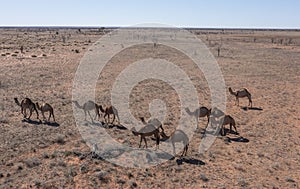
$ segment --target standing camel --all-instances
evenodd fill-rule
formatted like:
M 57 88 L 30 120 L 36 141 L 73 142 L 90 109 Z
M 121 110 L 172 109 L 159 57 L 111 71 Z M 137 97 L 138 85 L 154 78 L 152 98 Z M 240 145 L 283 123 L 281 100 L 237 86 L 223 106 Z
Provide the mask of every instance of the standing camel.
M 235 104 L 239 106 L 239 98 L 242 98 L 247 97 L 249 101 L 248 107 L 249 106 L 251 105 L 251 109 L 252 107 L 252 101 L 250 92 L 245 88 L 242 89 L 235 92 L 233 91 L 231 87 L 229 87 L 229 90 L 230 94 L 236 97 L 236 102 Z
M 150 119 L 146 122 L 144 118 L 145 117 L 140 117 L 140 119 L 144 125 L 151 124 L 153 124 L 156 128 L 160 128 L 162 131 L 163 133 L 164 131 L 164 130 L 162 126 L 162 124 L 158 119 L 154 118 Z
M 77 101 L 73 101 L 73 102 L 77 108 L 82 109 L 84 110 L 85 116 L 85 121 L 86 119 L 87 112 L 93 123 L 93 118 L 91 116 L 89 111 L 94 110 L 96 115 L 95 116 L 94 120 L 95 119 L 97 118 L 97 115 L 100 119 L 99 109 L 99 105 L 94 102 L 90 100 L 88 101 L 81 106 L 79 104 Z
M 110 114 L 114 115 L 113 116 L 113 121 L 111 123 L 113 124 L 114 121 L 117 116 L 118 122 L 118 124 L 120 124 L 120 120 L 119 118 L 117 109 L 113 106 L 109 106 L 105 108 L 101 107 L 103 106 L 101 105 L 99 106 L 98 107 L 103 114 L 104 112 L 104 120 L 107 124 L 109 122 L 110 118 Z M 106 122 L 106 117 L 108 117 L 108 119 Z
M 40 110 L 45 121 L 45 119 L 46 119 L 44 114 L 45 112 L 49 112 L 48 122 L 49 120 L 50 122 L 51 115 L 55 123 L 54 111 L 53 108 L 50 104 L 46 103 L 44 103 L 40 106 L 38 102 L 36 102 L 36 106 L 38 110 Z
M 228 125 L 229 123 L 230 127 L 230 132 L 232 132 L 232 127 L 234 127 L 236 134 L 238 134 L 235 121 L 234 118 L 229 115 L 225 115 L 224 118 L 222 126 L 222 135 L 225 136 L 225 125 Z
M 140 139 L 139 148 L 141 148 L 142 139 L 143 140 L 144 140 L 146 148 L 147 148 L 147 145 L 146 136 L 150 136 L 154 135 L 154 136 L 156 140 L 156 148 L 157 150 L 159 145 L 160 139 L 159 129 L 157 128 L 152 124 L 148 124 L 142 128 L 138 131 L 136 131 L 136 129 L 134 127 L 131 129 L 132 133 L 136 136 L 140 135 Z
M 163 131 L 161 134 L 164 140 L 165 139 L 169 140 L 172 144 L 174 157 L 176 155 L 175 148 L 175 143 L 177 143 L 182 142 L 184 146 L 183 152 L 182 153 L 180 157 L 188 155 L 187 154 L 187 152 L 189 144 L 189 139 L 187 135 L 181 130 L 177 130 L 174 132 L 169 136 L 167 136 Z
M 191 112 L 189 108 L 185 108 L 186 111 L 189 115 L 194 116 L 196 117 L 197 125 L 198 127 L 198 122 L 199 122 L 198 118 L 203 117 L 207 117 L 207 126 L 209 122 L 209 117 L 211 113 L 211 109 L 209 109 L 206 107 L 203 106 L 198 108 L 195 111 Z
M 33 111 L 35 111 L 37 115 L 37 119 L 39 119 L 39 115 L 35 104 L 33 103 L 31 99 L 27 98 L 24 98 L 21 102 L 21 103 L 19 102 L 17 98 L 14 98 L 15 103 L 19 106 L 21 107 L 21 112 L 24 116 L 24 118 L 28 119 L 30 119 L 31 116 Z M 27 118 L 27 114 L 26 110 L 29 109 L 30 113 L 28 118 Z

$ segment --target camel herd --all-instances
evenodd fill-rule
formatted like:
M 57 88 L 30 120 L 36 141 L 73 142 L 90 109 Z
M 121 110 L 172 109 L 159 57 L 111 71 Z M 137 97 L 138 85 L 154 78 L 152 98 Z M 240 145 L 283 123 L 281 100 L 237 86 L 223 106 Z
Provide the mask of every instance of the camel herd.
M 137 131 L 134 127 L 130 130 L 134 136 L 140 136 L 139 148 L 140 148 L 143 140 L 147 149 L 147 142 L 146 137 L 154 136 L 156 143 L 156 148 L 157 150 L 162 136 L 162 140 L 168 140 L 172 144 L 174 157 L 176 155 L 175 150 L 175 143 L 183 143 L 184 147 L 181 157 L 186 155 L 188 149 L 189 143 L 189 139 L 185 132 L 181 130 L 175 130 L 171 135 L 167 136 L 164 130 L 163 125 L 158 119 L 154 118 L 145 121 L 144 117 L 140 117 L 141 122 L 145 125 Z M 117 117 L 117 123 L 120 124 L 120 120 L 119 118 L 117 109 L 113 106 L 104 107 L 92 101 L 88 101 L 81 105 L 76 101 L 72 101 L 76 107 L 83 110 L 86 119 L 87 113 L 89 116 L 93 123 L 96 118 L 100 119 L 101 117 L 100 111 L 103 115 L 104 113 L 103 119 L 106 124 L 113 124 Z M 13 98 L 16 104 L 21 107 L 21 112 L 25 119 L 30 119 L 34 110 L 36 113 L 38 121 L 39 119 L 39 115 L 38 110 L 40 110 L 45 121 L 45 112 L 49 112 L 48 122 L 52 116 L 55 123 L 54 111 L 53 108 L 50 104 L 46 103 L 39 104 L 38 102 L 34 103 L 30 98 L 24 98 L 20 103 L 17 98 Z M 210 121 L 210 118 L 212 114 L 212 109 L 203 106 L 198 108 L 193 112 L 187 107 L 185 109 L 188 115 L 195 117 L 197 121 L 197 126 L 199 121 L 198 119 L 202 117 L 207 117 L 207 124 L 206 129 Z M 248 106 L 252 106 L 252 101 L 250 92 L 244 88 L 234 92 L 229 86 L 229 91 L 231 95 L 235 96 L 236 99 L 235 104 L 239 107 L 239 98 L 247 97 L 249 101 Z M 224 115 L 222 119 L 221 135 L 226 135 L 225 130 L 225 125 L 230 125 L 230 132 L 232 132 L 232 126 L 235 130 L 235 134 L 239 134 L 236 127 L 236 123 L 233 117 L 229 115 Z M 95 115 L 94 119 L 93 119 L 89 111 L 94 111 Z M 112 122 L 110 122 L 110 115 L 114 116 Z M 29 117 L 27 114 L 27 110 L 29 110 Z

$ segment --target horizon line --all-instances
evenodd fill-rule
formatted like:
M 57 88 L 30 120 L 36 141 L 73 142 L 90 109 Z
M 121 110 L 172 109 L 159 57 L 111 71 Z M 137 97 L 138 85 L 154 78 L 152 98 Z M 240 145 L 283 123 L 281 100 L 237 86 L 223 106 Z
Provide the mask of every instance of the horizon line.
M 254 30 L 289 30 L 300 31 L 300 27 L 294 27 L 296 28 L 288 27 L 234 27 L 230 26 L 226 27 L 219 27 L 205 26 L 201 27 L 195 26 L 172 26 L 168 27 L 150 26 L 143 26 L 139 27 L 138 25 L 136 26 L 117 26 L 109 25 L 105 26 L 93 25 L 10 25 L 0 25 L 0 28 L 51 28 L 72 29 L 80 29 L 78 28 L 87 29 L 97 29 L 104 28 L 108 29 L 125 28 L 169 28 L 188 29 L 192 29 L 197 30 L 195 29 L 204 30 Z

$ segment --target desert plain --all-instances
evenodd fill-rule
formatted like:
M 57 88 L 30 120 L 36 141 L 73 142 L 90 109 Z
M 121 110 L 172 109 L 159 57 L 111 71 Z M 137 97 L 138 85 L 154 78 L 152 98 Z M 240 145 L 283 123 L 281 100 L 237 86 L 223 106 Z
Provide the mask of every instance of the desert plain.
M 189 29 L 188 31 L 204 42 L 214 56 L 221 70 L 227 88 L 232 87 L 235 91 L 245 87 L 252 93 L 253 109 L 247 109 L 248 102 L 247 98 L 241 98 L 239 106 L 235 106 L 235 98 L 226 90 L 226 113 L 234 117 L 239 135 L 228 133 L 224 136 L 218 136 L 206 153 L 200 155 L 197 150 L 208 118 L 200 118 L 198 128 L 190 141 L 188 153 L 183 158 L 179 157 L 180 153 L 174 158 L 157 165 L 146 168 L 128 168 L 113 164 L 93 154 L 78 130 L 73 114 L 72 95 L 74 77 L 79 64 L 85 54 L 96 41 L 113 30 L 112 28 L 0 28 L 0 35 L 0 184 L 0 188 L 275 188 L 300 188 L 300 75 L 300 31 L 291 30 Z M 200 102 L 198 106 L 205 106 L 211 108 L 211 99 L 209 87 L 203 73 L 185 56 L 173 49 L 157 43 L 135 46 L 125 49 L 111 59 L 98 79 L 96 87 L 96 102 L 105 106 L 110 105 L 110 94 L 114 80 L 125 67 L 138 60 L 148 58 L 166 59 L 183 68 L 196 88 Z M 167 115 L 162 125 L 169 136 L 176 128 L 180 111 L 179 98 L 175 90 L 164 82 L 150 79 L 140 83 L 132 89 L 129 102 L 131 111 L 135 118 L 150 117 L 148 104 L 154 99 L 160 99 L 166 102 Z M 53 106 L 56 122 L 39 122 L 34 112 L 30 120 L 23 119 L 20 107 L 13 101 L 16 96 L 19 100 L 28 97 L 35 102 L 47 102 Z M 122 127 L 112 125 L 104 129 L 119 143 L 132 147 L 138 147 L 139 137 L 133 135 L 124 122 L 120 121 Z M 155 141 L 148 137 L 148 148 L 155 148 Z M 242 142 L 237 140 L 240 136 L 247 140 Z

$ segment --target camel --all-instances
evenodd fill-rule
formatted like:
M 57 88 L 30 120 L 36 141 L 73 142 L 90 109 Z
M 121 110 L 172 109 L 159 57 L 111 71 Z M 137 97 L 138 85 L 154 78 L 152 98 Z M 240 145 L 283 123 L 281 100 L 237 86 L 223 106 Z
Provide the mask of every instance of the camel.
M 73 102 L 77 108 L 82 109 L 84 110 L 85 116 L 85 121 L 86 119 L 87 112 L 90 117 L 93 123 L 93 118 L 91 116 L 89 111 L 94 110 L 95 112 L 95 117 L 94 119 L 98 118 L 97 117 L 97 115 L 100 119 L 99 106 L 99 105 L 94 102 L 90 100 L 88 101 L 81 106 L 79 104 L 77 101 L 73 101 Z
M 37 119 L 39 119 L 39 115 L 35 104 L 33 103 L 31 99 L 27 98 L 24 98 L 21 102 L 21 103 L 19 102 L 17 98 L 14 98 L 15 103 L 19 106 L 21 107 L 21 112 L 24 116 L 24 118 L 28 119 L 30 119 L 31 116 L 33 111 L 35 111 L 37 115 Z M 26 110 L 29 109 L 30 113 L 29 117 L 27 118 L 27 114 Z
M 45 112 L 49 112 L 48 122 L 49 121 L 50 121 L 51 116 L 53 117 L 54 123 L 55 121 L 54 112 L 52 106 L 50 104 L 46 103 L 44 103 L 40 106 L 38 102 L 36 102 L 36 106 L 38 110 L 40 110 L 45 121 L 45 119 L 46 119 L 44 114 Z
M 154 125 L 150 123 L 151 124 L 148 124 L 142 128 L 138 131 L 136 131 L 136 129 L 134 127 L 131 129 L 132 133 L 136 136 L 140 135 L 140 139 L 139 148 L 141 148 L 141 144 L 143 139 L 144 139 L 145 145 L 147 149 L 147 145 L 146 136 L 150 136 L 154 135 L 154 136 L 156 140 L 156 149 L 158 149 L 159 141 L 160 143 L 160 138 L 159 129 L 154 126 L 156 125 Z
M 249 101 L 248 107 L 249 106 L 251 105 L 252 108 L 252 101 L 250 92 L 245 88 L 242 89 L 235 92 L 233 91 L 231 87 L 229 87 L 229 90 L 230 94 L 236 97 L 236 100 L 235 104 L 239 106 L 239 98 L 242 98 L 247 97 Z
M 187 154 L 187 152 L 189 144 L 189 139 L 187 135 L 181 130 L 177 130 L 174 132 L 169 136 L 168 136 L 163 132 L 162 131 L 161 135 L 163 138 L 171 141 L 173 149 L 173 152 L 174 156 L 176 155 L 175 150 L 175 143 L 177 143 L 182 142 L 184 146 L 183 152 L 182 153 L 180 157 L 188 155 Z
M 153 124 L 156 128 L 160 128 L 162 131 L 163 133 L 164 131 L 164 130 L 162 126 L 162 124 L 158 119 L 154 118 L 151 119 L 146 122 L 144 118 L 145 117 L 140 117 L 140 119 L 144 125 L 151 124 Z
M 110 123 L 114 124 L 113 123 L 115 119 L 116 116 L 118 120 L 119 125 L 120 124 L 120 120 L 119 118 L 117 109 L 113 106 L 109 106 L 104 109 L 101 104 L 98 108 L 99 108 L 102 113 L 104 113 L 104 119 L 106 123 L 108 123 L 110 119 L 110 114 L 113 114 L 113 121 Z M 106 116 L 108 116 L 108 120 L 106 122 Z
M 230 127 L 230 132 L 232 132 L 232 125 L 235 129 L 235 132 L 238 134 L 236 127 L 236 124 L 234 118 L 229 115 L 225 115 L 223 120 L 222 129 L 221 127 L 223 137 L 225 134 L 225 125 L 228 125 L 229 123 Z
M 193 112 L 191 112 L 189 108 L 185 108 L 186 111 L 189 115 L 194 116 L 195 116 L 197 121 L 197 126 L 198 124 L 198 117 L 201 118 L 199 117 L 204 117 L 206 116 L 208 120 L 207 121 L 207 126 L 209 122 L 209 117 L 211 113 L 211 109 L 209 109 L 206 107 L 203 106 L 198 108 Z

